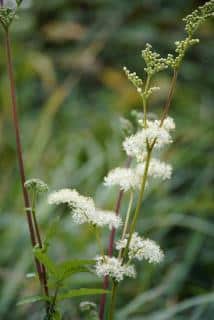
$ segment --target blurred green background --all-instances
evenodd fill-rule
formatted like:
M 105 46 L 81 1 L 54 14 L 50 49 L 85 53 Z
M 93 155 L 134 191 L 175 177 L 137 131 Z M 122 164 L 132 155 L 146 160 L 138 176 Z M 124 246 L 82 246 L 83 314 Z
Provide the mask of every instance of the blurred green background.
M 27 177 L 38 177 L 47 182 L 51 190 L 62 187 L 75 187 L 83 194 L 94 196 L 98 206 L 108 209 L 113 209 L 117 193 L 102 186 L 103 178 L 109 169 L 124 163 L 125 155 L 121 147 L 122 137 L 119 120 L 120 115 L 127 116 L 132 109 L 141 110 L 142 106 L 137 94 L 125 77 L 122 70 L 124 65 L 142 75 L 144 66 L 141 54 L 146 42 L 150 42 L 156 50 L 164 54 L 174 49 L 173 42 L 184 37 L 182 18 L 205 1 L 167 0 L 46 0 L 24 1 L 26 8 L 20 12 L 19 19 L 13 24 L 12 33 L 13 49 L 23 147 Z M 137 280 L 127 280 L 121 285 L 117 305 L 117 319 L 146 320 L 184 319 L 193 320 L 212 320 L 214 312 L 214 283 L 213 279 L 214 261 L 214 233 L 212 185 L 213 175 L 213 95 L 214 79 L 213 75 L 214 55 L 213 21 L 208 21 L 200 30 L 201 43 L 189 51 L 180 71 L 176 92 L 170 114 L 175 118 L 177 127 L 174 138 L 174 144 L 164 153 L 164 158 L 173 164 L 174 172 L 171 181 L 153 184 L 146 194 L 143 212 L 138 224 L 140 233 L 159 241 L 167 254 L 162 266 L 153 266 L 141 262 L 137 267 L 139 272 Z M 38 281 L 26 278 L 26 273 L 33 271 L 32 256 L 23 208 L 22 197 L 17 167 L 13 129 L 11 123 L 10 96 L 6 69 L 3 36 L 1 31 L 0 60 L 0 166 L 1 173 L 0 196 L 0 239 L 1 243 L 0 266 L 0 319 L 40 319 L 43 305 L 39 304 L 17 307 L 16 303 L 22 297 L 39 293 Z M 70 257 L 94 257 L 98 250 L 92 234 L 84 227 L 77 228 L 72 225 L 69 215 L 64 214 L 50 250 L 53 257 L 60 260 Z M 151 100 L 151 110 L 159 114 L 163 105 L 171 76 L 170 72 L 161 73 L 155 81 L 163 89 Z M 38 213 L 44 235 L 46 227 L 59 212 L 49 209 L 45 196 L 39 203 Z M 70 287 L 99 287 L 102 283 L 92 275 L 82 275 L 71 279 Z M 64 319 L 82 319 L 78 307 L 79 300 L 75 299 L 63 305 Z M 107 243 L 107 232 L 102 240 Z

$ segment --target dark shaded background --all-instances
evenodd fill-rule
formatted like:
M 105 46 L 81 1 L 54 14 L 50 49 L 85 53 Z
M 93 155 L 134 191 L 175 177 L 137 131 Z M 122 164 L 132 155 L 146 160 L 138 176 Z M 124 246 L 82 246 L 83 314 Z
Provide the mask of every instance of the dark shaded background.
M 26 1 L 29 7 L 21 12 L 12 29 L 14 59 L 25 161 L 28 177 L 39 177 L 48 183 L 51 190 L 61 187 L 76 187 L 81 193 L 94 196 L 98 205 L 112 210 L 115 200 L 115 190 L 108 190 L 102 186 L 103 177 L 109 169 L 124 163 L 125 157 L 121 147 L 122 136 L 119 121 L 120 115 L 127 115 L 132 108 L 141 109 L 141 103 L 135 91 L 124 76 L 122 69 L 124 65 L 142 75 L 144 66 L 141 54 L 146 42 L 151 42 L 155 49 L 164 54 L 174 49 L 173 42 L 184 37 L 182 18 L 205 1 L 117 0 L 91 0 L 85 1 L 58 0 Z M 173 180 L 160 184 L 155 184 L 148 190 L 144 204 L 144 212 L 138 224 L 138 231 L 160 242 L 166 253 L 165 263 L 158 267 L 140 263 L 138 267 L 139 272 L 137 280 L 127 280 L 122 284 L 118 301 L 118 320 L 162 320 L 168 319 L 213 320 L 214 304 L 213 277 L 214 261 L 214 234 L 212 186 L 213 174 L 213 91 L 214 83 L 213 24 L 210 20 L 200 30 L 201 43 L 190 50 L 180 71 L 175 98 L 172 105 L 171 114 L 176 120 L 175 142 L 163 157 L 174 165 Z M 33 271 L 32 256 L 24 214 L 17 168 L 13 130 L 11 124 L 10 101 L 3 43 L 3 36 L 1 32 L 0 61 L 0 170 L 1 174 L 0 195 L 0 235 L 1 245 L 0 264 L 0 319 L 40 319 L 42 304 L 17 308 L 16 303 L 21 297 L 37 293 L 39 289 L 36 280 L 26 279 L 25 274 Z M 76 228 L 71 224 L 70 217 L 65 214 L 50 249 L 52 256 L 61 260 L 67 257 L 93 257 L 97 251 L 93 237 L 85 227 Z M 156 94 L 151 103 L 152 111 L 159 113 L 166 96 L 171 74 L 166 72 L 160 74 L 156 80 L 162 90 Z M 43 230 L 58 212 L 51 212 L 44 197 L 39 204 L 39 216 Z M 83 275 L 71 279 L 70 287 L 99 286 L 100 282 L 93 276 Z M 66 301 L 64 319 L 81 319 L 78 308 L 79 299 Z M 104 238 L 107 244 L 107 233 Z

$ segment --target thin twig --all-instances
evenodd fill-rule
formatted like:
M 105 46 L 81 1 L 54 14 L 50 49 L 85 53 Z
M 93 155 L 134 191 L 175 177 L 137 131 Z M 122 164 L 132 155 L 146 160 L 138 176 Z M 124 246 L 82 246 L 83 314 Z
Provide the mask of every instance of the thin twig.
M 27 190 L 25 187 L 25 174 L 23 158 L 22 152 L 22 148 L 20 136 L 19 120 L 18 118 L 17 107 L 16 94 L 14 77 L 13 72 L 12 58 L 10 41 L 8 29 L 5 32 L 6 51 L 7 59 L 8 74 L 9 78 L 11 95 L 12 105 L 12 111 L 13 123 L 15 131 L 16 146 L 17 152 L 19 170 L 22 189 L 27 220 L 30 236 L 32 247 L 33 247 L 37 244 L 38 240 L 36 235 L 35 228 L 32 217 L 32 212 L 29 198 Z M 41 265 L 39 261 L 35 258 L 36 267 L 41 285 L 46 295 L 49 295 L 46 286 L 45 288 L 44 280 L 46 277 L 46 271 Z
M 174 69 L 173 71 L 173 75 L 170 86 L 169 90 L 168 95 L 165 106 L 164 106 L 162 115 L 161 117 L 160 126 L 162 126 L 165 118 L 166 118 L 167 115 L 171 104 L 175 89 L 177 78 L 178 73 L 177 69 Z

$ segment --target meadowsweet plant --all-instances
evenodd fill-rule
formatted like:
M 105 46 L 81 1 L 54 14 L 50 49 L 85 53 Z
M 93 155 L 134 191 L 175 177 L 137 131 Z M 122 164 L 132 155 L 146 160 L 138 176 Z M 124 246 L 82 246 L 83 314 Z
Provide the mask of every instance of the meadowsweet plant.
M 10 38 L 10 26 L 18 14 L 18 11 L 22 4 L 23 0 L 0 0 L 0 21 L 5 34 L 5 44 L 11 95 L 13 120 L 17 149 L 17 155 L 26 215 L 35 262 L 36 269 L 41 287 L 41 294 L 33 297 L 28 297 L 20 302 L 20 304 L 44 301 L 45 309 L 44 319 L 62 319 L 62 313 L 60 309 L 60 301 L 80 296 L 102 294 L 99 311 L 94 303 L 90 301 L 82 301 L 80 305 L 81 314 L 88 319 L 104 319 L 104 315 L 110 320 L 114 319 L 116 299 L 120 282 L 138 276 L 135 265 L 136 261 L 144 261 L 151 264 L 160 264 L 164 259 L 164 250 L 152 239 L 147 238 L 137 232 L 137 222 L 140 215 L 145 191 L 153 179 L 158 179 L 164 181 L 171 178 L 173 166 L 160 160 L 162 151 L 173 142 L 173 133 L 175 129 L 175 121 L 168 115 L 175 88 L 178 71 L 189 47 L 198 43 L 200 39 L 194 38 L 196 32 L 200 25 L 209 17 L 213 15 L 214 9 L 214 0 L 208 1 L 204 6 L 200 7 L 191 14 L 184 18 L 186 35 L 184 39 L 175 42 L 175 52 L 163 57 L 158 53 L 154 51 L 150 44 L 146 44 L 142 54 L 145 65 L 143 79 L 138 75 L 124 67 L 125 75 L 135 87 L 137 93 L 142 102 L 142 112 L 131 111 L 132 122 L 126 118 L 122 120 L 123 128 L 126 135 L 122 143 L 122 147 L 127 157 L 127 166 L 114 168 L 104 177 L 104 184 L 106 188 L 117 188 L 119 192 L 115 210 L 110 211 L 99 208 L 91 197 L 80 194 L 78 190 L 65 188 L 49 192 L 48 185 L 38 178 L 26 180 L 23 158 L 18 117 Z M 57 226 L 61 220 L 53 218 L 44 236 L 42 237 L 37 216 L 37 201 L 40 196 L 44 197 L 48 192 L 47 201 L 54 211 L 61 205 L 67 210 L 73 223 L 80 229 L 84 223 L 93 234 L 97 242 L 97 254 L 89 259 L 69 259 L 63 262 L 59 263 L 51 258 L 48 250 Z M 166 102 L 159 116 L 152 118 L 149 111 L 149 98 L 160 88 L 153 85 L 155 76 L 159 73 L 172 70 L 173 74 Z M 88 272 L 99 278 L 103 279 L 103 288 L 90 288 L 66 289 L 68 278 L 80 272 Z M 103 227 L 110 231 L 109 246 L 107 254 L 103 245 L 102 232 Z M 124 196 L 128 199 L 125 216 L 119 215 L 120 207 Z M 105 314 L 106 294 L 109 294 L 110 300 L 109 308 Z M 117 241 L 113 241 L 117 230 Z

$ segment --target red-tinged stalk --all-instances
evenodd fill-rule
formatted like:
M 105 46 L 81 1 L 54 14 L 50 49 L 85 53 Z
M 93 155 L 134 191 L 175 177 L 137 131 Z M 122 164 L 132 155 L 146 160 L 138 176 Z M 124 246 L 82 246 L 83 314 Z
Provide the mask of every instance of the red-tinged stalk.
M 32 247 L 33 247 L 37 244 L 42 248 L 42 243 L 40 234 L 37 222 L 33 217 L 28 193 L 25 187 L 25 172 L 23 158 L 22 148 L 20 136 L 19 120 L 18 117 L 15 84 L 13 72 L 12 57 L 10 39 L 8 30 L 5 30 L 5 38 L 7 61 L 8 73 L 10 85 L 10 89 L 12 106 L 12 114 L 13 122 L 15 133 L 16 145 L 18 162 L 20 177 L 23 196 L 27 220 L 30 236 Z M 47 284 L 47 277 L 45 267 L 35 258 L 36 267 L 41 285 L 45 295 L 49 296 Z M 1 5 L 3 5 L 3 1 L 1 1 Z
M 175 89 L 176 85 L 177 77 L 178 73 L 177 69 L 174 69 L 173 71 L 173 75 L 170 86 L 169 90 L 168 95 L 165 106 L 164 105 L 163 112 L 161 118 L 160 126 L 162 126 L 165 118 L 166 118 L 167 114 L 168 114 L 169 110 L 171 104 Z

